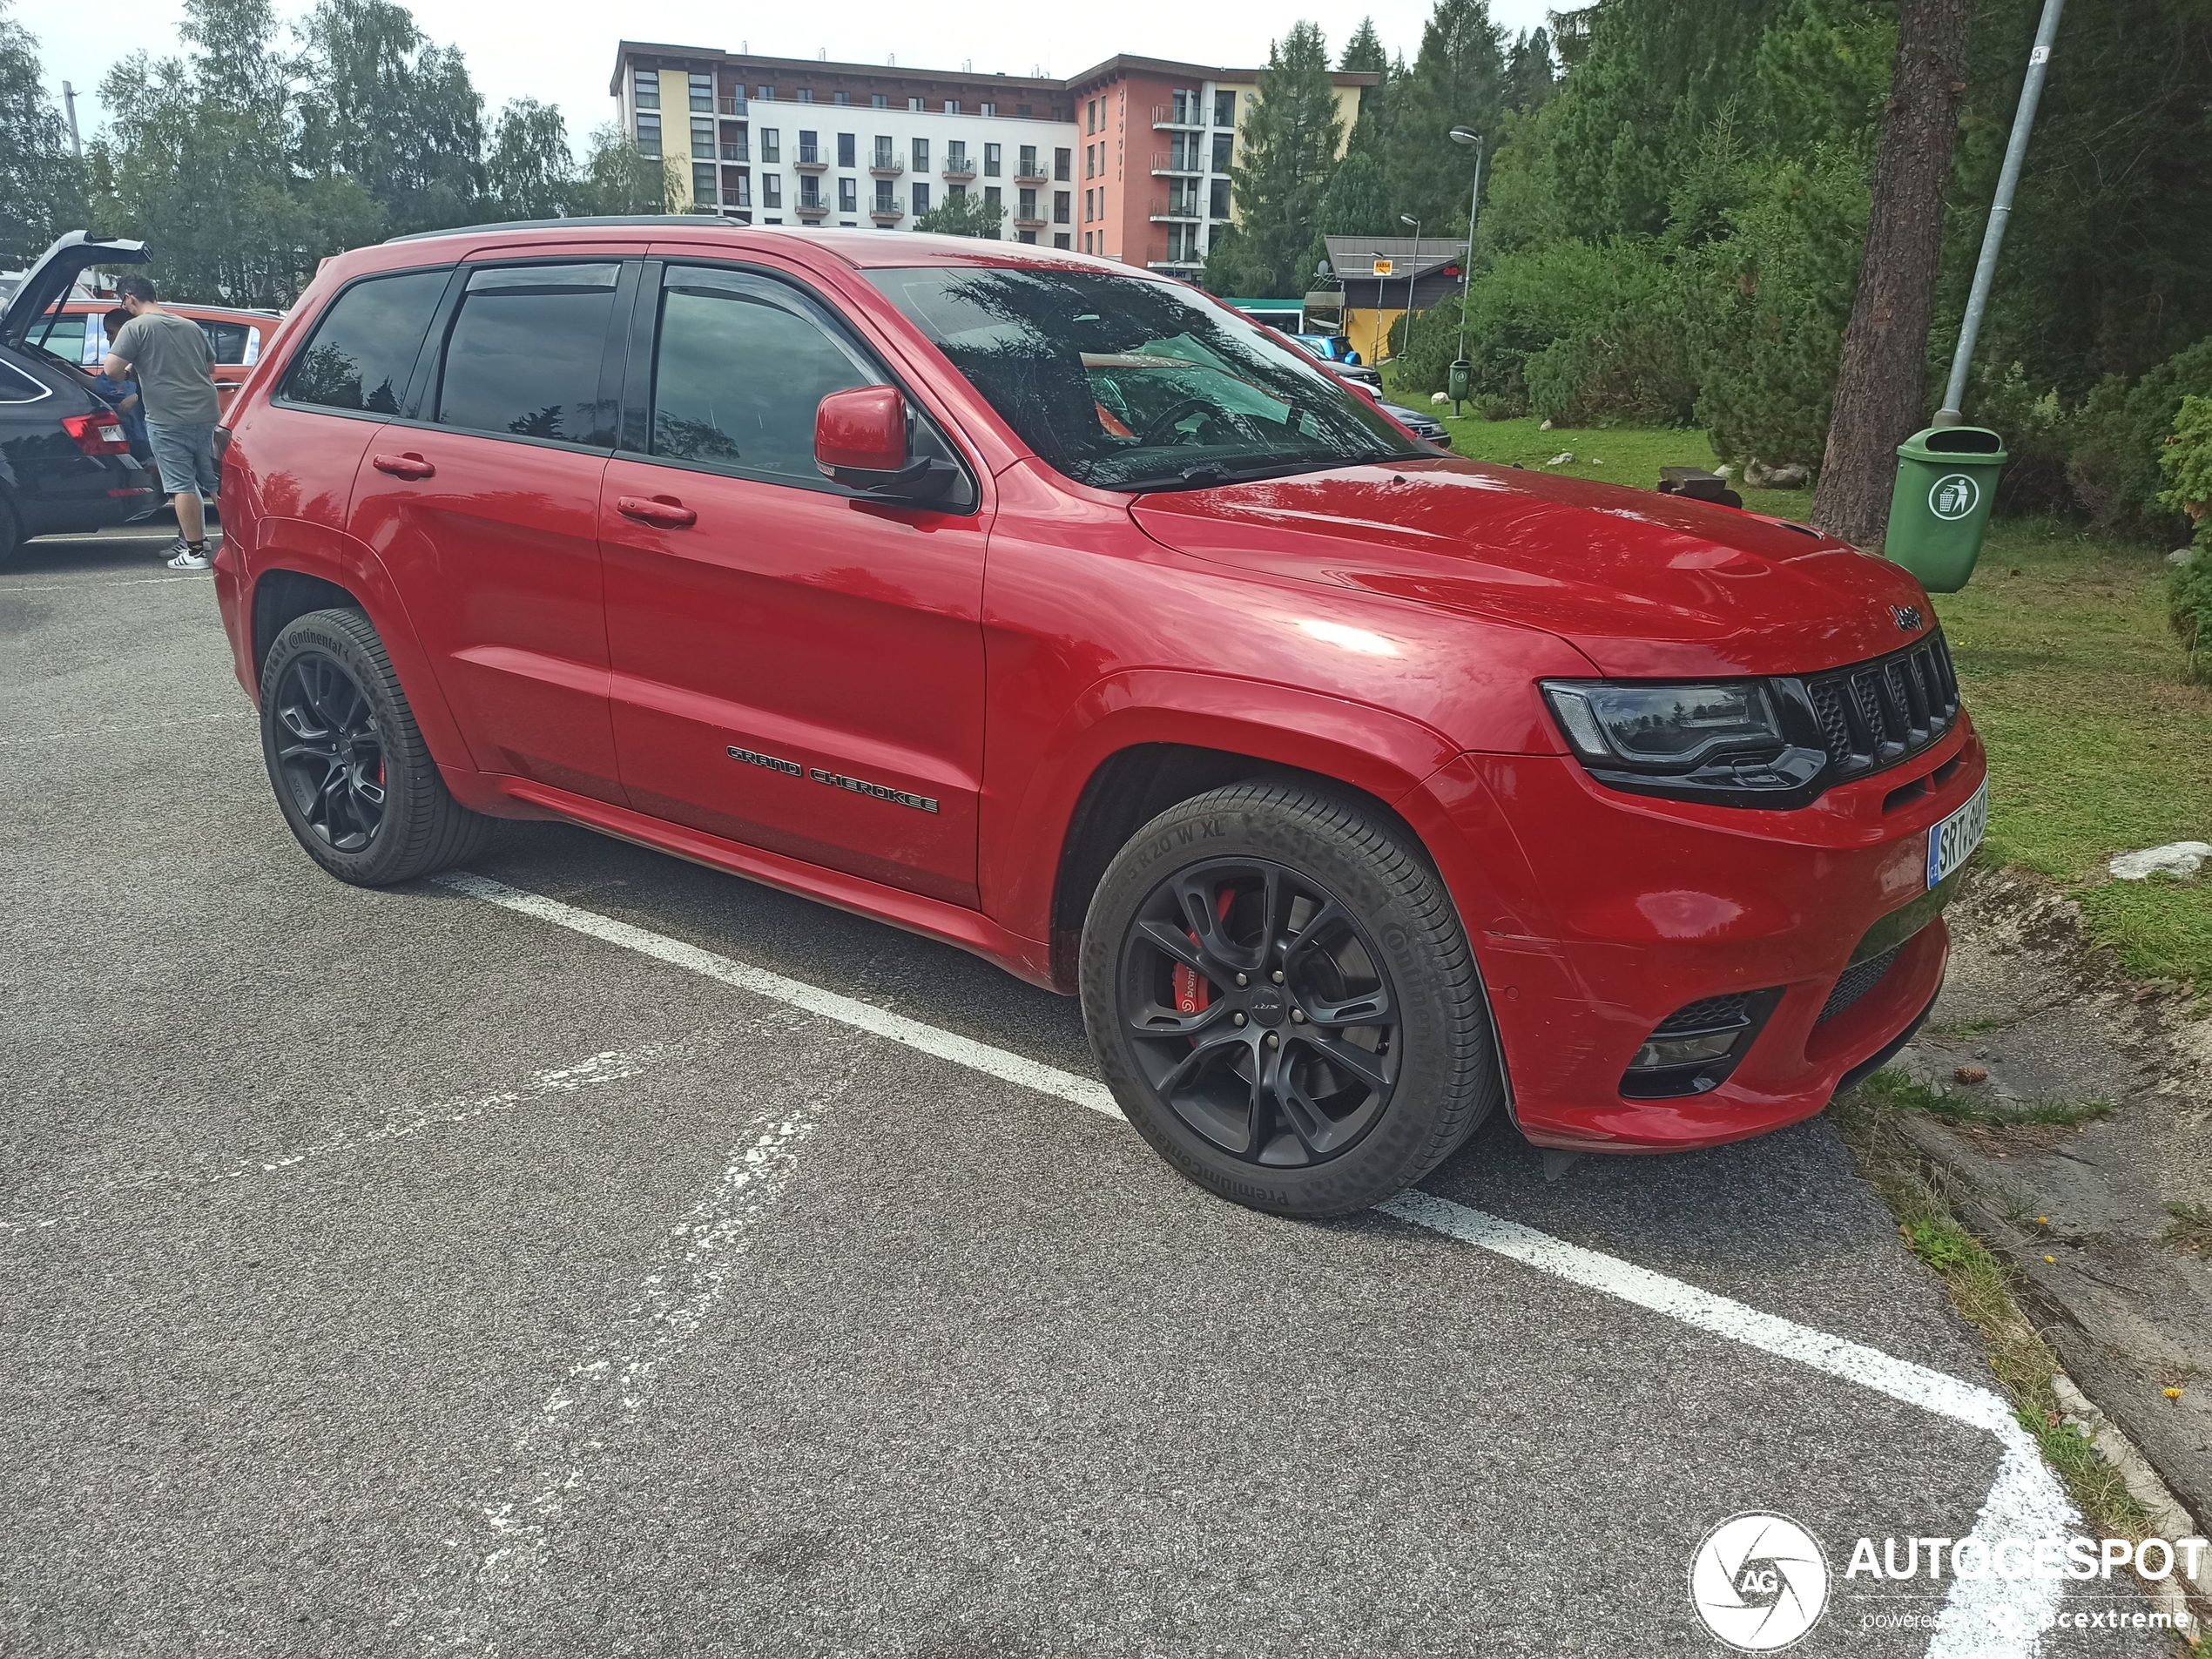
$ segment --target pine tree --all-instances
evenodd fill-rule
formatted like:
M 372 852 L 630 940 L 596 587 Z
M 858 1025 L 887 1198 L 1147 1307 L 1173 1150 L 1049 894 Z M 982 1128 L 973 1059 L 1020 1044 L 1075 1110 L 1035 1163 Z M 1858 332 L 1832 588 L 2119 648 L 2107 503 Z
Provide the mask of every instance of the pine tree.
M 1464 216 L 1472 164 L 1465 152 L 1448 139 L 1451 127 L 1465 125 L 1487 135 L 1494 132 L 1506 102 L 1506 68 L 1502 32 L 1491 18 L 1487 0 L 1438 0 L 1413 66 L 1392 101 L 1386 170 L 1390 200 L 1396 212 L 1420 219 L 1423 235 L 1465 233 Z
M 1550 37 L 1541 25 L 1534 30 L 1516 35 L 1507 61 L 1504 98 L 1507 107 L 1521 111 L 1531 111 L 1542 107 L 1557 87 Z
M 1389 68 L 1389 59 L 1372 20 L 1370 17 L 1364 19 L 1347 42 L 1339 59 L 1339 68 L 1344 71 L 1384 73 Z
M 1240 161 L 1232 169 L 1233 189 L 1241 222 L 1238 236 L 1225 239 L 1221 260 L 1208 260 L 1208 286 L 1251 297 L 1289 297 L 1304 292 L 1311 268 L 1305 259 L 1344 133 L 1335 105 L 1325 39 L 1318 25 L 1302 21 L 1271 46 L 1267 64 L 1258 77 L 1258 96 L 1244 120 Z

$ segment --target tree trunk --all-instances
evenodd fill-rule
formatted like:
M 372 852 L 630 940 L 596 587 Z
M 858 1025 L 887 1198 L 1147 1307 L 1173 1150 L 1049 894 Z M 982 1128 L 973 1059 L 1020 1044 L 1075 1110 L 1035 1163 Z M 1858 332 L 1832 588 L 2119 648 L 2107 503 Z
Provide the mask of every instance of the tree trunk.
M 1938 273 L 1944 201 L 1967 71 L 1971 0 L 1902 0 L 1892 94 L 1885 107 L 1858 287 L 1845 336 L 1812 516 L 1813 523 L 1854 544 L 1871 550 L 1883 541 L 1899 442 L 1921 426 L 1927 409 L 1925 361 Z

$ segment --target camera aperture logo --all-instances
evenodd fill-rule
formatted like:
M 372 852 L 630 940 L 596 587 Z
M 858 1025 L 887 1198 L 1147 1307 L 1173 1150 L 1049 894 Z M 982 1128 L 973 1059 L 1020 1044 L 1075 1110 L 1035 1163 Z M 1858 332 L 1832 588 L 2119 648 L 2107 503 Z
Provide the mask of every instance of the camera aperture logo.
M 1728 1646 L 1746 1652 L 1773 1652 L 1795 1643 L 1817 1623 L 1827 1606 L 1831 1575 L 1820 1545 L 1804 1528 L 1785 1516 L 1749 1512 L 1729 1518 L 1710 1531 L 1692 1558 L 1689 1583 L 1690 1601 L 1712 1635 Z

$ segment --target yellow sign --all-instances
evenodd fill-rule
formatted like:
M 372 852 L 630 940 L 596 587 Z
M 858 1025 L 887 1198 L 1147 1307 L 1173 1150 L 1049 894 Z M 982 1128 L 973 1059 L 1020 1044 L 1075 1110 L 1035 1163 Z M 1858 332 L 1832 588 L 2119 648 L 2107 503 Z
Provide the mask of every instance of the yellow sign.
M 1393 275 L 1394 261 L 1389 259 L 1378 258 L 1372 260 L 1372 274 L 1377 278 L 1386 278 Z

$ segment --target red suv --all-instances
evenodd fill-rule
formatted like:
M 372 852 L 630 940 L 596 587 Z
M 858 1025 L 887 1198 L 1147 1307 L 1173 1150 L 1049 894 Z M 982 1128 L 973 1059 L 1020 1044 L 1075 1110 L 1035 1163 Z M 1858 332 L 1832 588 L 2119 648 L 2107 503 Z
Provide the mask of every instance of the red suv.
M 747 229 L 692 218 L 500 226 L 397 240 L 329 262 L 233 407 L 216 575 L 239 680 L 257 702 L 276 798 L 309 855 L 347 881 L 395 883 L 470 856 L 492 818 L 559 818 L 819 899 L 974 950 L 1035 983 L 1080 995 L 1103 1072 L 1130 1118 L 1174 1166 L 1225 1197 L 1286 1214 L 1349 1211 L 1417 1181 L 1499 1105 L 1541 1145 L 1641 1153 L 1711 1145 L 1801 1120 L 1901 1046 L 1935 997 L 1948 954 L 1942 911 L 1983 822 L 1985 763 L 1923 592 L 1906 572 L 1804 528 L 1694 501 L 1501 469 L 1438 454 L 1303 356 L 1189 287 L 1070 253 L 921 235 Z

